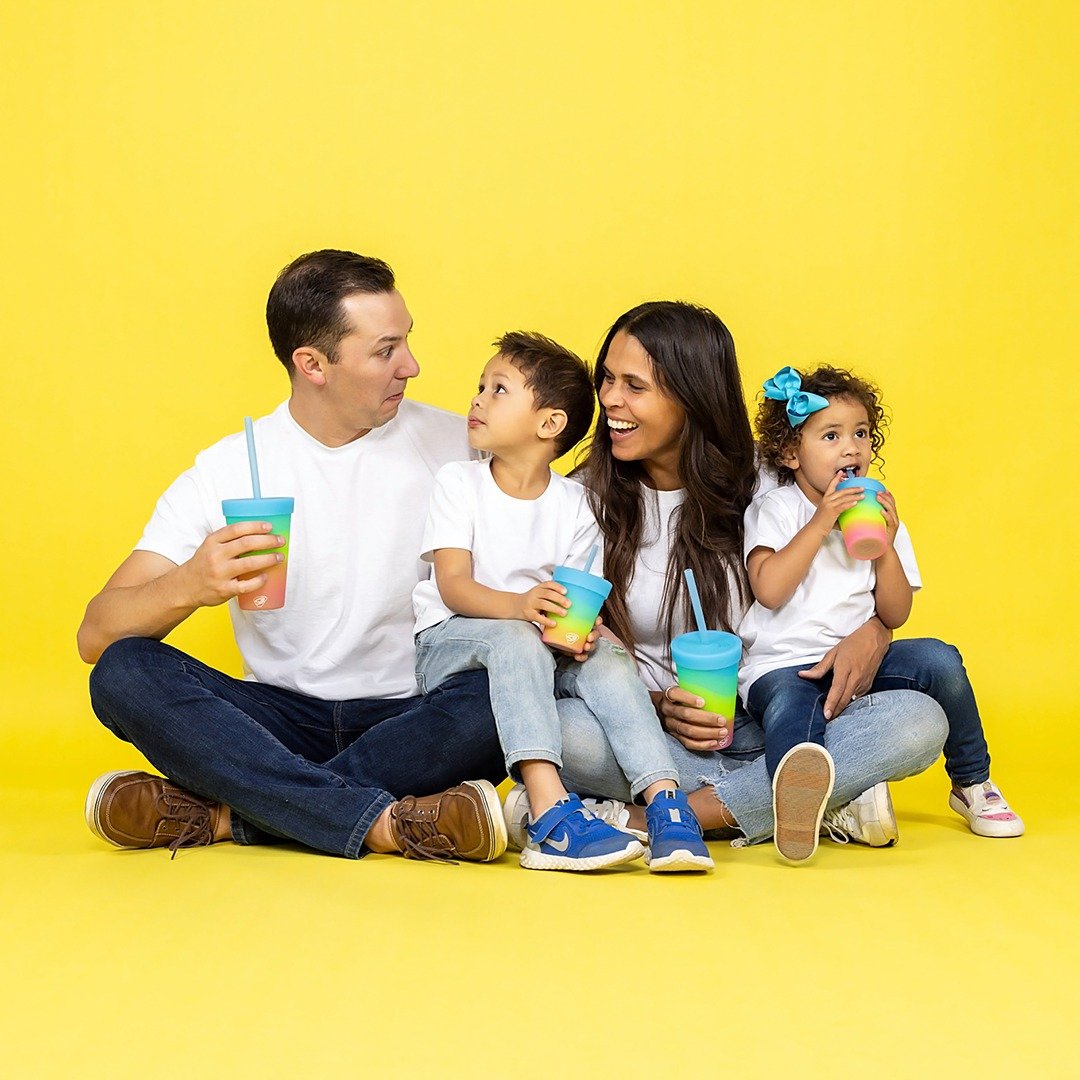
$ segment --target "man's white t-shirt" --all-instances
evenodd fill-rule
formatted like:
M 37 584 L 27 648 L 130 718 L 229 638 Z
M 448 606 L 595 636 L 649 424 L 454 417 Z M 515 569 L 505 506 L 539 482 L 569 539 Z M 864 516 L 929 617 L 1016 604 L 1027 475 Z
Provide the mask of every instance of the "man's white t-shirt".
M 746 695 L 754 681 L 767 672 L 780 668 L 815 664 L 835 645 L 866 623 L 875 613 L 876 568 L 871 560 L 857 560 L 848 555 L 839 528 L 832 529 L 824 541 L 807 574 L 787 603 L 770 611 L 755 601 L 738 628 L 744 644 L 744 661 L 739 674 L 739 691 L 745 705 Z M 793 482 L 760 495 L 745 512 L 744 558 L 758 546 L 780 551 L 810 520 L 817 509 Z M 922 584 L 908 532 L 901 522 L 894 543 L 908 582 L 917 590 Z
M 598 529 L 590 511 L 583 486 L 552 471 L 545 491 L 536 500 L 517 499 L 503 492 L 493 478 L 489 461 L 454 462 L 443 467 L 436 477 L 422 542 L 415 547 L 425 561 L 433 561 L 434 551 L 445 547 L 471 551 L 473 579 L 484 586 L 501 591 L 524 592 L 552 578 L 555 565 L 564 565 L 582 569 L 592 545 L 598 542 Z M 443 604 L 434 578 L 418 583 L 413 592 L 416 634 L 443 621 L 455 614 Z
M 248 612 L 229 602 L 235 636 L 248 678 L 329 700 L 406 697 L 416 694 L 411 594 L 430 569 L 418 556 L 428 502 L 436 472 L 445 464 L 470 457 L 463 417 L 405 399 L 394 419 L 349 444 L 331 448 L 317 441 L 295 422 L 286 402 L 254 424 L 263 495 L 294 497 L 285 608 L 276 611 Z M 193 467 L 181 475 L 161 497 L 136 549 L 155 552 L 179 564 L 189 560 L 207 535 L 225 525 L 220 500 L 252 495 L 244 434 L 232 434 L 198 455 Z

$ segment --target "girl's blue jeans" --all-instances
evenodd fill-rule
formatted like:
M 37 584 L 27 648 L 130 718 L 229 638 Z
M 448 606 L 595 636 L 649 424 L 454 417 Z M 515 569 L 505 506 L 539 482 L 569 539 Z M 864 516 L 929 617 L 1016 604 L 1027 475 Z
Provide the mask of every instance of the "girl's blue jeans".
M 944 712 L 950 728 L 944 746 L 946 770 L 953 782 L 965 787 L 989 779 L 990 757 L 975 696 L 958 650 L 936 639 L 914 639 L 894 642 L 886 654 L 869 692 L 873 694 L 896 689 L 915 690 L 935 699 Z M 764 728 L 766 767 L 771 778 L 785 753 L 798 743 L 809 742 L 825 745 L 827 723 L 822 710 L 831 684 L 831 674 L 820 680 L 804 680 L 797 675 L 806 665 L 773 670 L 753 682 L 747 698 L 747 713 Z
M 157 770 L 181 787 L 231 807 L 233 839 L 240 843 L 262 843 L 284 837 L 325 852 L 358 859 L 363 853 L 363 841 L 375 820 L 397 797 L 434 794 L 468 779 L 503 780 L 506 774 L 490 706 L 486 674 L 480 670 L 451 677 L 430 695 L 396 699 L 321 700 L 279 687 L 232 678 L 162 642 L 132 637 L 109 645 L 90 674 L 91 705 L 103 724 L 121 738 L 135 745 Z

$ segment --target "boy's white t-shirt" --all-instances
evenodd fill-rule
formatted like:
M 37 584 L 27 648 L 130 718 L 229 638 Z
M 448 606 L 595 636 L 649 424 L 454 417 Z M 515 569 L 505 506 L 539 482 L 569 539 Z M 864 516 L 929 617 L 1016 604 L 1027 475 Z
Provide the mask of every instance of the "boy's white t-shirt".
M 552 578 L 555 565 L 583 568 L 591 546 L 598 542 L 598 529 L 587 503 L 584 487 L 552 471 L 546 490 L 534 500 L 517 499 L 503 492 L 493 478 L 489 461 L 451 462 L 438 471 L 421 543 L 416 546 L 423 560 L 433 561 L 435 549 L 452 548 L 471 551 L 474 581 L 500 591 L 524 592 Z M 455 614 L 443 604 L 434 577 L 416 585 L 413 594 L 416 634 L 443 621 Z
M 229 601 L 230 614 L 247 677 L 328 700 L 381 697 L 396 698 L 417 694 L 411 594 L 430 569 L 418 556 L 428 501 L 436 473 L 445 463 L 470 457 L 463 417 L 405 399 L 394 419 L 345 446 L 327 448 L 295 422 L 286 402 L 254 424 L 263 495 L 294 497 L 285 608 L 276 611 L 248 612 Z M 180 476 L 162 496 L 135 549 L 157 552 L 179 565 L 189 559 L 208 534 L 224 526 L 221 499 L 251 497 L 251 483 L 244 433 L 230 435 L 197 456 L 194 466 Z
M 832 529 L 824 541 L 807 574 L 787 603 L 771 611 L 755 601 L 738 628 L 744 644 L 744 661 L 739 674 L 739 691 L 744 703 L 752 683 L 767 672 L 784 667 L 816 664 L 831 648 L 866 623 L 874 614 L 876 573 L 873 561 L 854 559 L 847 553 L 839 527 Z M 744 558 L 758 546 L 780 551 L 810 520 L 817 509 L 795 484 L 791 483 L 759 495 L 745 513 Z M 901 522 L 894 543 L 908 582 L 917 590 L 922 583 L 907 529 Z

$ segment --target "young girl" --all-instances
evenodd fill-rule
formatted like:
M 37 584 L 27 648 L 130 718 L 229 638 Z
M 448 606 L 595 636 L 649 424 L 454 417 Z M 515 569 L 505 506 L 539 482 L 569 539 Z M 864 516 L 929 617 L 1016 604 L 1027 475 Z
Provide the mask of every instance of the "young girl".
M 484 667 L 488 672 L 491 702 L 508 769 L 525 783 L 509 795 L 505 809 L 511 835 L 522 849 L 521 866 L 532 869 L 593 870 L 645 856 L 651 871 L 708 870 L 713 864 L 696 819 L 683 794 L 648 693 L 625 651 L 602 639 L 590 655 L 554 657 L 535 627 L 556 626 L 550 616 L 568 608 L 564 587 L 551 580 L 555 565 L 581 566 L 598 534 L 583 487 L 551 470 L 552 461 L 572 448 L 588 431 L 595 408 L 588 370 L 577 356 L 541 335 L 511 332 L 497 342 L 498 352 L 486 365 L 469 412 L 469 445 L 490 455 L 489 460 L 451 463 L 437 473 L 421 556 L 434 562 L 435 576 L 415 589 L 418 680 L 426 693 L 457 672 Z M 603 725 L 635 798 L 646 802 L 648 854 L 635 836 L 593 815 L 561 782 L 561 727 L 555 697 L 580 697 Z
M 845 371 L 823 366 L 804 377 L 788 366 L 766 382 L 756 424 L 763 463 L 777 474 L 780 486 L 756 499 L 746 511 L 744 548 L 747 570 L 755 601 L 740 627 L 747 655 L 740 676 L 740 693 L 748 713 L 762 723 L 766 738 L 766 764 L 774 785 L 775 841 L 781 856 L 799 863 L 815 854 L 820 823 L 833 785 L 833 763 L 824 746 L 828 681 L 803 678 L 801 669 L 817 663 L 830 648 L 874 615 L 889 629 L 901 627 L 910 613 L 913 593 L 921 584 L 911 543 L 891 493 L 879 493 L 888 542 L 884 553 L 874 560 L 856 560 L 847 553 L 837 523 L 839 515 L 860 501 L 862 490 L 836 490 L 845 476 L 866 476 L 872 462 L 879 461 L 886 423 L 877 388 Z M 949 803 L 979 836 L 1021 836 L 1024 826 L 989 778 L 990 759 L 974 695 L 957 651 L 931 638 L 892 643 L 869 691 L 905 688 L 927 693 L 941 704 L 950 725 L 944 751 L 952 788 Z M 893 822 L 891 805 L 882 818 Z

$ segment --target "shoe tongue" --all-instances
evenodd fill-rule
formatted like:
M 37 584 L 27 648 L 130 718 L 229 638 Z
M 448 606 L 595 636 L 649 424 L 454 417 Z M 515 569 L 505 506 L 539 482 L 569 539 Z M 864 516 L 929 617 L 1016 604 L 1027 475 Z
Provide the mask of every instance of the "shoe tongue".
M 998 802 L 1002 801 L 998 792 L 992 788 L 990 782 L 987 782 L 982 785 L 985 799 L 988 802 L 993 801 Z

